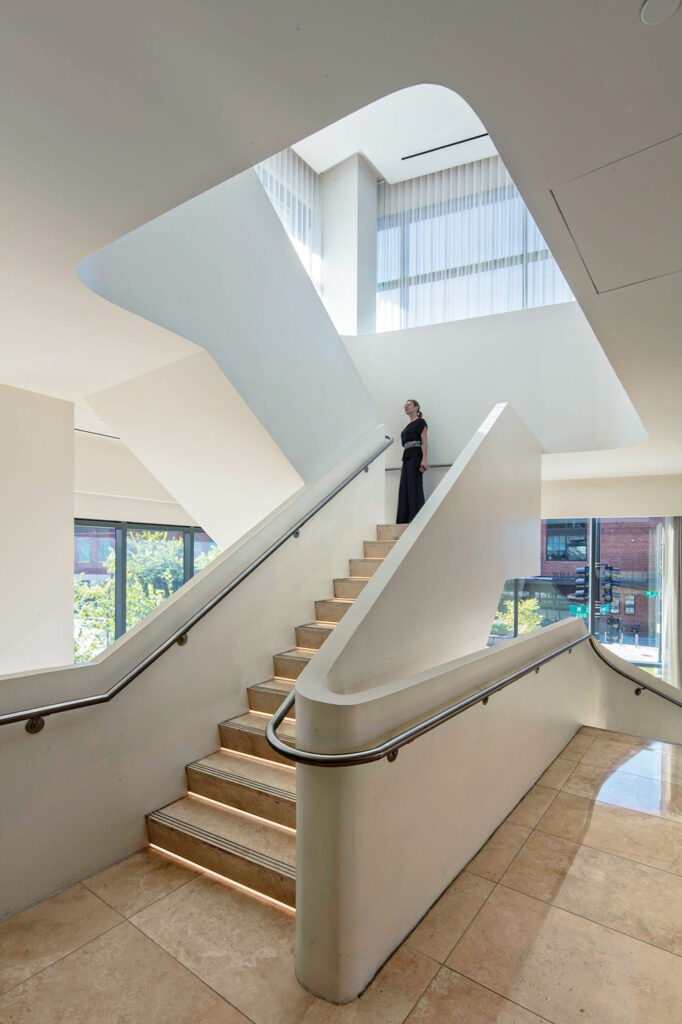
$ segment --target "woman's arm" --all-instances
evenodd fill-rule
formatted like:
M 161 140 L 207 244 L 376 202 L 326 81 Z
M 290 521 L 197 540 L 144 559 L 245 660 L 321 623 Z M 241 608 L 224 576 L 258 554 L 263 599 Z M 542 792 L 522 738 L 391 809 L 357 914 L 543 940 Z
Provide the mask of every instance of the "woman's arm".
M 429 469 L 428 456 L 428 428 L 425 426 L 421 434 L 422 452 L 422 459 L 419 471 L 424 472 Z

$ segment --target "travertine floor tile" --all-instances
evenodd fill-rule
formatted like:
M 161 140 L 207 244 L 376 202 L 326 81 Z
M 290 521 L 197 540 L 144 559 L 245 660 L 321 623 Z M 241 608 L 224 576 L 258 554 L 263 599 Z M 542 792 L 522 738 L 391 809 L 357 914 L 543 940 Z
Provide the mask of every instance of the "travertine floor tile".
M 600 803 L 561 791 L 537 826 L 538 830 L 665 870 L 682 875 L 682 824 L 655 816 Z
M 5 1024 L 201 1024 L 233 1024 L 216 994 L 127 922 L 123 923 L 0 997 L 0 1020 Z
M 85 880 L 83 884 L 125 917 L 130 917 L 163 896 L 168 894 L 198 875 L 197 871 L 185 867 L 150 849 L 146 849 L 109 868 Z
M 535 831 L 503 877 L 502 884 L 523 893 L 551 903 L 565 910 L 682 955 L 682 877 Z
M 546 786 L 555 789 L 561 789 L 576 766 L 576 762 L 560 755 L 548 768 L 538 780 L 539 785 Z
M 4 992 L 64 957 L 74 950 L 121 923 L 122 917 L 79 883 L 0 924 L 0 992 Z
M 531 829 L 506 821 L 501 825 L 467 866 L 467 870 L 495 882 L 499 881 L 505 871 L 529 835 Z
M 682 822 L 682 785 L 674 783 L 669 779 L 655 779 L 582 762 L 575 766 L 574 771 L 563 787 L 564 791 L 605 803 L 633 810 L 637 810 Z
M 557 795 L 557 789 L 535 784 L 509 815 L 507 821 L 533 829 Z
M 578 735 L 617 741 L 645 747 L 649 746 L 653 741 L 646 738 L 633 736 L 629 734 L 586 726 L 582 726 L 578 731 Z
M 599 1024 L 671 1024 L 678 1021 L 682 1004 L 682 970 L 677 956 L 498 885 L 447 961 L 446 965 L 557 1024 L 574 1024 L 589 1021 Z
M 333 1005 L 318 999 L 301 1020 L 301 1024 L 402 1024 L 406 1016 L 430 983 L 439 968 L 438 964 L 414 950 L 402 945 L 383 967 L 371 984 L 360 997 L 345 1005 Z
M 465 870 L 455 879 L 406 940 L 406 944 L 441 963 L 444 961 L 494 887 L 494 883 Z
M 585 753 L 588 751 L 593 742 L 593 737 L 582 735 L 578 732 L 562 751 L 560 756 L 576 761 L 580 761 Z
M 200 876 L 135 916 L 132 920 L 139 928 L 256 1024 L 300 1024 L 316 998 L 299 986 L 294 974 L 295 921 L 292 914 L 242 893 L 206 876 Z
M 407 1019 L 406 1024 L 538 1024 L 544 1019 L 443 966 Z
M 596 738 L 582 759 L 584 763 L 598 765 L 604 768 L 621 769 L 629 773 L 655 779 L 668 778 L 677 783 L 682 785 L 682 748 L 653 741 L 645 747 L 636 744 L 619 742 L 608 739 Z

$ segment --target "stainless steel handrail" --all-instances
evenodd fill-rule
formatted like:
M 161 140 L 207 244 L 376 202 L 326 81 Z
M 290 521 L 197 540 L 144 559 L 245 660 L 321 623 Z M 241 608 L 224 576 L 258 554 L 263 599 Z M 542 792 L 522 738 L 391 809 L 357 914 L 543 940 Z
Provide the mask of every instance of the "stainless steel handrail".
M 334 767 L 364 764 L 387 757 L 389 761 L 394 761 L 400 748 L 479 703 L 487 704 L 490 697 L 518 679 L 539 668 L 554 658 L 588 639 L 590 634 L 586 634 L 462 700 L 418 724 L 407 729 L 378 746 L 359 751 L 339 754 L 323 754 L 297 749 L 282 741 L 276 734 L 276 730 L 287 715 L 295 700 L 295 689 L 290 693 L 266 727 L 266 738 L 271 747 L 284 756 L 296 762 L 310 765 Z
M 588 635 L 593 650 L 604 663 L 614 671 L 630 681 L 636 686 L 635 695 L 639 696 L 644 689 L 656 695 L 682 709 L 682 701 L 676 698 L 662 692 L 655 687 L 645 682 L 643 682 L 621 668 L 614 665 L 605 657 L 600 648 L 602 646 L 597 643 L 592 635 Z
M 181 646 L 187 643 L 189 631 L 291 537 L 298 537 L 301 528 L 308 522 L 354 479 L 363 472 L 367 472 L 371 463 L 390 447 L 394 440 L 392 436 L 385 435 L 385 442 L 350 474 L 272 544 L 245 569 L 150 654 L 104 693 L 60 702 L 8 714 L 0 715 L 0 726 L 26 720 L 26 731 L 33 734 L 42 731 L 45 717 L 59 713 L 109 702 L 176 643 Z
M 281 755 L 298 763 L 323 767 L 336 767 L 358 765 L 386 758 L 391 762 L 396 759 L 400 748 L 479 703 L 487 704 L 491 696 L 532 671 L 539 672 L 540 667 L 563 653 L 588 640 L 599 657 L 616 672 L 636 684 L 635 694 L 639 695 L 645 689 L 682 708 L 682 702 L 633 677 L 628 673 L 612 665 L 597 648 L 593 636 L 586 634 L 511 674 L 395 736 L 378 746 L 355 752 L 336 754 L 324 754 L 298 749 L 284 742 L 277 736 L 276 731 L 295 702 L 295 688 L 287 697 L 266 727 L 266 738 L 271 747 Z

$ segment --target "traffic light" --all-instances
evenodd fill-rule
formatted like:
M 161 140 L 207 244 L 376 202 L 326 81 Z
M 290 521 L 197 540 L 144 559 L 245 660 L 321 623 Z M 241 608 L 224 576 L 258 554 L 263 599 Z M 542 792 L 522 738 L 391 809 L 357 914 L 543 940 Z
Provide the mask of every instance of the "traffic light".
M 602 588 L 601 601 L 604 603 L 611 603 L 619 600 L 620 592 L 620 569 L 604 564 L 602 572 Z
M 575 596 L 577 601 L 581 603 L 587 603 L 589 599 L 589 577 L 590 571 L 588 566 L 584 566 L 576 569 L 575 580 Z

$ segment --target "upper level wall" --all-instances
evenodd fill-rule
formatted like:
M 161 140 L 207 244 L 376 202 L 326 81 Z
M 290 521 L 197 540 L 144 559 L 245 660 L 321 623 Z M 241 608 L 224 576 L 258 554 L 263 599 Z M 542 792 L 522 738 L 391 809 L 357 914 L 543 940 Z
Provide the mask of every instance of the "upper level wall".
M 171 495 L 223 549 L 227 548 L 303 486 L 303 480 L 234 387 L 207 352 L 200 352 L 89 397 L 87 402 L 118 433 L 129 448 Z
M 0 528 L 4 539 L 0 580 L 0 672 L 15 672 L 73 661 L 73 404 L 0 384 L 0 474 L 2 497 L 0 504 Z
M 397 436 L 406 423 L 401 404 L 409 397 L 419 400 L 429 426 L 429 456 L 432 463 L 452 463 L 490 408 L 497 402 L 509 401 L 542 443 L 545 452 L 574 451 L 620 447 L 645 441 L 647 435 L 635 410 L 576 302 L 368 336 L 343 339 L 388 429 Z M 397 464 L 395 450 L 388 465 Z
M 120 439 L 76 430 L 74 437 L 74 514 L 76 518 L 111 520 L 185 526 L 200 526 L 159 482 Z
M 249 170 L 168 212 L 84 259 L 79 268 L 80 279 L 96 293 L 197 343 L 206 349 L 302 478 L 311 483 L 339 462 L 378 421 L 371 399 L 253 170 Z

